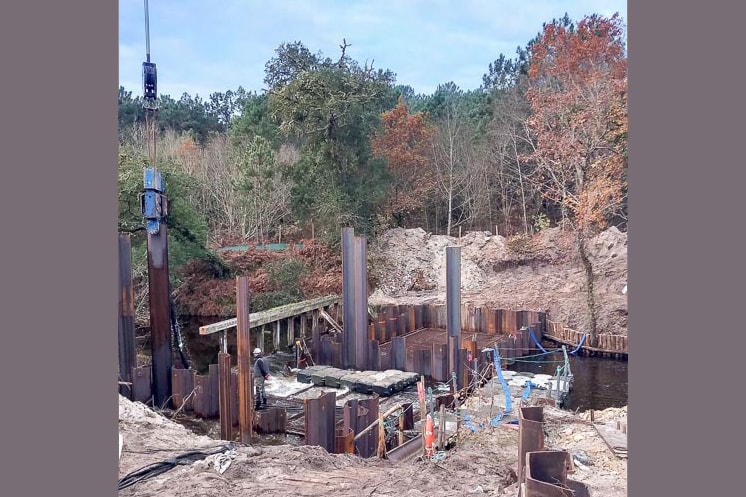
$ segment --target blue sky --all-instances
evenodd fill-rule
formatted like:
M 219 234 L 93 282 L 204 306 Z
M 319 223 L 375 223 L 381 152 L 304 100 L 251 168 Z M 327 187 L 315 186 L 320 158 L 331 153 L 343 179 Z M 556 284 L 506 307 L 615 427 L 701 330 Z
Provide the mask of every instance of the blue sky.
M 452 81 L 465 90 L 477 89 L 489 64 L 502 53 L 513 58 L 517 46 L 523 46 L 540 31 L 542 23 L 567 14 L 575 21 L 592 12 L 607 16 L 617 12 L 627 20 L 627 2 L 623 0 L 284 0 L 277 1 L 241 0 L 149 0 L 151 60 L 158 65 L 158 94 L 167 94 L 177 99 L 185 92 L 205 98 L 211 93 L 232 90 L 242 86 L 249 91 L 262 92 L 265 63 L 275 55 L 275 49 L 283 42 L 301 41 L 310 51 L 334 58 L 338 57 L 343 37 L 350 45 L 346 53 L 361 63 L 373 61 L 375 68 L 389 69 L 396 73 L 396 83 L 411 85 L 417 93 L 431 94 L 439 84 Z M 119 0 L 119 83 L 135 95 L 142 94 L 141 65 L 146 55 L 144 0 Z

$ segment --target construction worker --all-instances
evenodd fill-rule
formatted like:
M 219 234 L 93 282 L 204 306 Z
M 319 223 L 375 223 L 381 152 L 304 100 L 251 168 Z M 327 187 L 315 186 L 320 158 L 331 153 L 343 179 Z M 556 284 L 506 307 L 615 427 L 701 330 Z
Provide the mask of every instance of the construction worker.
M 255 409 L 258 410 L 266 406 L 266 398 L 264 386 L 266 380 L 269 380 L 269 368 L 260 348 L 255 348 L 253 351 L 255 361 L 253 373 L 255 390 Z

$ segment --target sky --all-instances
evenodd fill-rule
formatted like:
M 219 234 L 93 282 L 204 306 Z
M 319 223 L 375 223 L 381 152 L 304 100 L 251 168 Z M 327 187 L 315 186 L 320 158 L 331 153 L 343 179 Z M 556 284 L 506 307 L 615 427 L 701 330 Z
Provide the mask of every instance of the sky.
M 158 66 L 158 94 L 179 98 L 184 92 L 207 99 L 211 93 L 235 90 L 240 86 L 249 91 L 264 92 L 265 63 L 275 56 L 275 51 L 282 43 L 300 41 L 311 51 L 335 59 L 339 57 L 343 38 L 348 43 L 347 54 L 361 64 L 372 63 L 374 68 L 392 70 L 396 75 L 396 83 L 410 86 L 418 93 L 429 95 L 441 84 L 452 81 L 465 91 L 477 89 L 490 65 L 501 53 L 512 59 L 518 47 L 524 47 L 541 29 L 543 23 L 568 14 L 573 21 L 594 13 L 608 17 L 617 12 L 627 21 L 627 0 L 304 0 L 149 0 L 150 59 Z M 146 61 L 145 0 L 119 0 L 119 84 L 136 96 L 142 94 L 142 62 Z

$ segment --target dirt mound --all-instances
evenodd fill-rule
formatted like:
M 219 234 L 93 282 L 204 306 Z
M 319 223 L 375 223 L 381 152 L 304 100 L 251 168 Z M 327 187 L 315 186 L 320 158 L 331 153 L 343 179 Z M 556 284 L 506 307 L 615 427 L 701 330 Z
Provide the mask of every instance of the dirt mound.
M 148 478 L 120 491 L 121 496 L 171 496 L 190 497 L 207 496 L 218 497 L 237 496 L 262 497 L 274 495 L 313 496 L 324 495 L 350 497 L 362 495 L 398 497 L 440 497 L 476 494 L 499 496 L 515 496 L 517 489 L 518 430 L 516 426 L 504 424 L 474 432 L 462 426 L 454 449 L 444 452 L 438 461 L 416 460 L 410 463 L 395 464 L 385 459 L 363 459 L 352 455 L 330 454 L 320 447 L 281 445 L 262 446 L 237 444 L 231 448 L 224 442 L 197 435 L 143 405 L 119 396 L 119 429 L 124 441 L 119 468 L 119 478 L 147 466 L 194 451 L 212 454 L 197 461 L 179 465 L 159 475 Z M 588 421 L 567 411 L 545 407 L 546 448 L 559 448 L 581 457 L 585 463 L 572 477 L 589 485 L 596 496 L 621 497 L 626 495 L 626 461 L 613 455 Z M 626 415 L 626 408 L 596 412 L 596 419 L 614 420 Z M 220 461 L 231 461 L 223 473 L 218 470 Z
M 372 279 L 377 285 L 370 297 L 370 304 L 446 302 L 446 246 L 461 246 L 462 302 L 511 309 L 548 311 L 551 319 L 582 331 L 585 326 L 587 313 L 584 272 L 572 234 L 555 228 L 545 230 L 534 236 L 521 236 L 506 238 L 486 232 L 470 232 L 460 238 L 441 235 L 430 235 L 420 228 L 412 229 L 397 228 L 387 231 L 370 248 Z M 627 300 L 622 291 L 627 279 L 627 235 L 612 227 L 591 239 L 587 246 L 589 257 L 594 266 L 594 283 L 598 312 L 598 324 L 600 333 L 627 334 Z
M 369 266 L 368 280 L 373 290 L 369 298 L 370 304 L 444 303 L 446 298 L 446 246 L 461 246 L 462 302 L 508 309 L 548 311 L 550 318 L 583 332 L 587 322 L 587 310 L 584 269 L 579 259 L 573 234 L 556 228 L 546 229 L 533 236 L 518 236 L 507 238 L 487 232 L 469 232 L 460 238 L 430 234 L 419 228 L 412 229 L 396 228 L 385 232 L 368 246 Z M 252 295 L 270 290 L 264 264 L 290 258 L 300 259 L 308 269 L 300 284 L 305 298 L 342 293 L 341 253 L 313 241 L 305 241 L 303 250 L 274 253 L 254 249 L 243 252 L 225 252 L 220 255 L 234 274 L 248 274 Z M 594 267 L 594 283 L 600 333 L 627 334 L 627 296 L 621 292 L 627 282 L 627 235 L 612 227 L 588 241 L 587 250 Z M 176 301 L 185 314 L 209 316 L 235 316 L 235 279 L 217 278 L 204 263 L 195 261 L 187 269 L 183 283 L 176 293 Z

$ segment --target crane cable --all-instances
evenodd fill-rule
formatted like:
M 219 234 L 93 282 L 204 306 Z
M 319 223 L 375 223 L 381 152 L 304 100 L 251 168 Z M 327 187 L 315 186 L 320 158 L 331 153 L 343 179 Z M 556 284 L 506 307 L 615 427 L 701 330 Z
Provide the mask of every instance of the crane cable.
M 155 116 L 157 109 L 157 104 L 155 100 L 151 100 L 147 95 L 144 95 L 144 100 L 143 105 L 145 109 L 146 144 L 147 148 L 148 158 L 152 168 L 157 172 L 156 157 L 157 159 L 157 141 L 155 120 Z M 146 63 L 151 64 L 150 51 L 149 15 L 148 0 L 144 0 L 145 18 L 146 52 Z
M 153 170 L 154 176 L 157 176 L 157 137 L 156 114 L 158 109 L 157 102 L 157 86 L 153 87 L 152 95 L 149 91 L 149 84 L 157 85 L 157 75 L 154 64 L 151 65 L 150 48 L 149 15 L 149 9 L 148 0 L 144 0 L 146 48 L 146 61 L 143 67 L 143 105 L 145 112 L 145 135 L 147 155 L 150 166 Z M 189 358 L 175 311 L 175 304 L 172 291 L 169 287 L 169 310 L 172 334 L 171 346 L 173 351 L 174 345 L 179 349 L 182 365 L 187 369 L 191 368 Z M 153 81 L 148 81 L 146 67 L 153 70 Z

